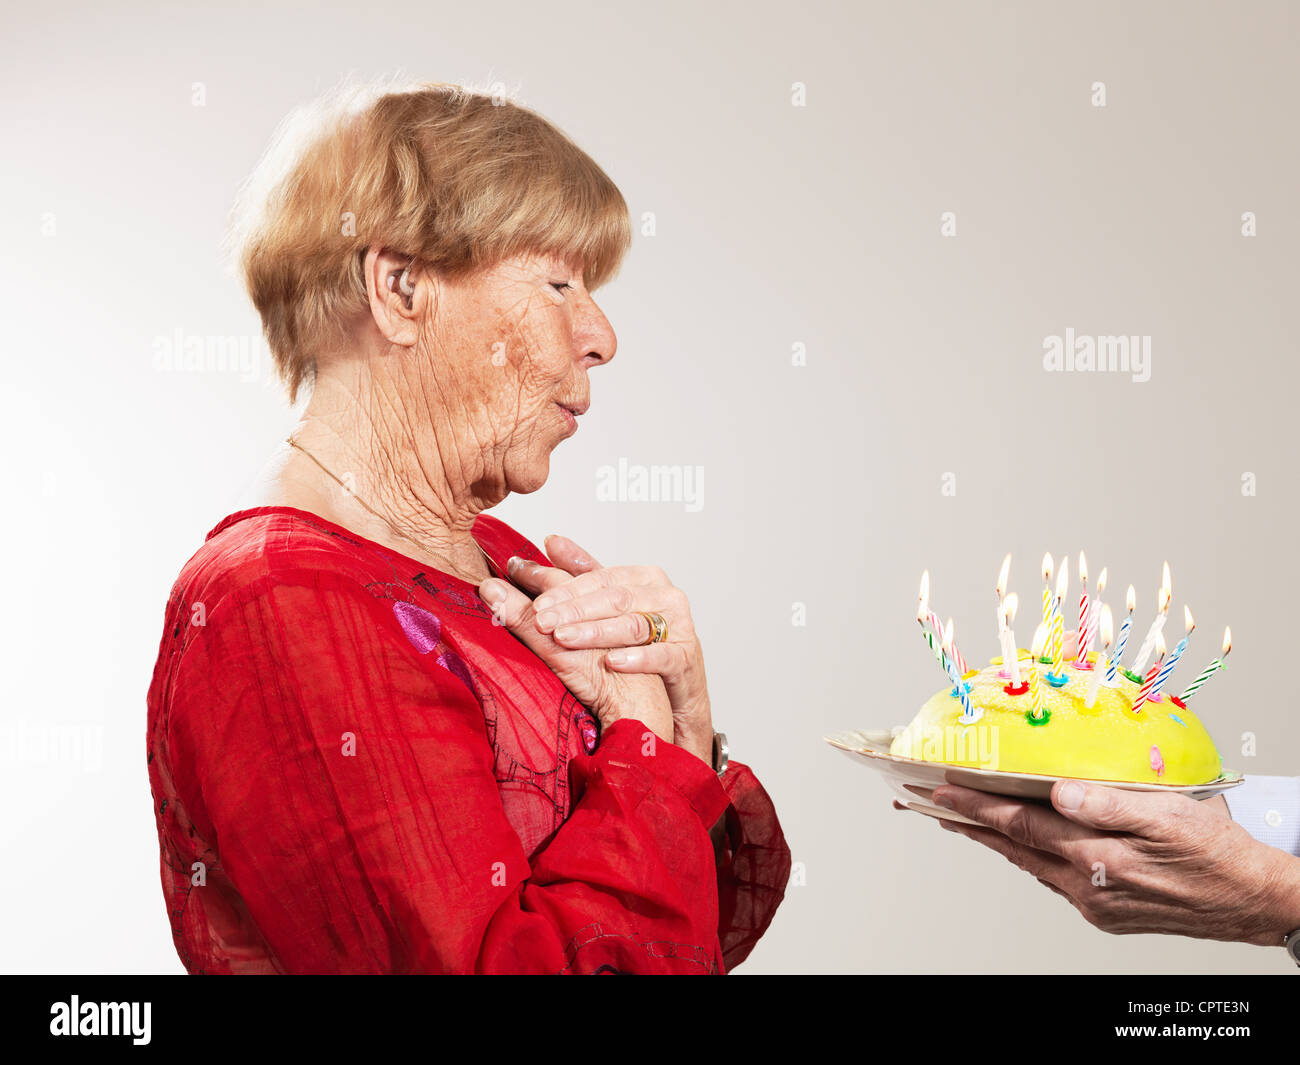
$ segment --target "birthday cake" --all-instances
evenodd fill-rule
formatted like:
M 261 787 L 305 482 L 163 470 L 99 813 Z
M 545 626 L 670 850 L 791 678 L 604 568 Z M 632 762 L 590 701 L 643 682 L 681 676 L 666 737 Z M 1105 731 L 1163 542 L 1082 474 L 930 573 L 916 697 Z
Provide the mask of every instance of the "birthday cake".
M 928 575 L 923 578 L 919 618 L 928 644 L 951 682 L 923 705 L 911 723 L 892 739 L 892 756 L 983 769 L 1050 776 L 1170 785 L 1204 785 L 1222 777 L 1222 761 L 1210 734 L 1186 702 L 1224 663 L 1217 657 L 1180 697 L 1161 691 L 1196 626 L 1186 610 L 1186 638 L 1167 656 L 1162 631 L 1169 601 L 1167 567 L 1159 614 L 1137 656 L 1138 673 L 1119 666 L 1133 610 L 1133 589 L 1129 590 L 1129 614 L 1118 649 L 1113 647 L 1110 612 L 1096 603 L 1081 602 L 1079 634 L 1068 658 L 1064 652 L 1061 611 L 1065 590 L 1063 579 L 1054 598 L 1044 593 L 1044 624 L 1039 626 L 1032 651 L 1016 650 L 1004 612 L 999 619 L 1003 653 L 1015 662 L 994 658 L 988 667 L 969 671 L 952 643 L 951 621 L 947 632 L 928 607 Z M 1001 612 L 1007 563 L 998 589 Z M 1140 671 L 1154 651 L 1154 662 L 1147 674 Z M 1102 635 L 1100 653 L 1086 650 Z M 1225 633 L 1223 658 L 1230 647 L 1230 633 Z M 1082 657 L 1077 650 L 1078 639 L 1085 645 Z M 1050 573 L 1050 561 L 1045 560 L 1045 578 Z M 932 624 L 937 640 L 925 627 Z

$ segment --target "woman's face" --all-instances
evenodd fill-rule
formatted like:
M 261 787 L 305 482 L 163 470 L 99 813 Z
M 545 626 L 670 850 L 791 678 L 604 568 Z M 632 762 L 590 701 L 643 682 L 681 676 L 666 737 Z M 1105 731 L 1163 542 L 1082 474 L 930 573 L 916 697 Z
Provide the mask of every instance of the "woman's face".
M 617 340 L 612 327 L 583 284 L 581 263 L 548 256 L 517 256 L 455 281 L 438 280 L 435 290 L 425 387 L 441 459 L 449 477 L 462 478 L 475 497 L 496 499 L 508 492 L 534 492 L 547 480 L 551 450 L 577 430 L 576 419 L 590 403 L 589 368 L 608 362 L 615 354 Z

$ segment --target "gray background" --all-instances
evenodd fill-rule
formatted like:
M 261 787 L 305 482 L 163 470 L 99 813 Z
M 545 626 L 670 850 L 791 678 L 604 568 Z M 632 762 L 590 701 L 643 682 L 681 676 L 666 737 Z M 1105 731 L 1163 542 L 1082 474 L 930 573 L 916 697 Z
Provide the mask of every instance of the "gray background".
M 931 568 L 936 610 L 953 616 L 972 663 L 996 652 L 992 587 L 1003 553 L 1013 551 L 1022 645 L 1031 637 L 1041 554 L 1087 551 L 1094 573 L 1108 565 L 1117 616 L 1127 583 L 1137 584 L 1139 634 L 1149 620 L 1163 559 L 1174 567 L 1174 632 L 1186 600 L 1201 623 L 1184 669 L 1199 670 L 1231 622 L 1238 649 L 1197 705 L 1231 767 L 1260 773 L 1300 772 L 1295 686 L 1294 302 L 1297 278 L 1296 16 L 1282 4 L 756 4 L 456 5 L 398 2 L 385 5 L 255 3 L 182 13 L 140 3 L 6 12 L 0 117 L 7 156 L 0 192 L 9 219 L 0 295 L 8 336 L 1 432 L 7 456 L 6 600 L 0 619 L 6 689 L 0 735 L 5 970 L 180 972 L 164 912 L 144 755 L 145 696 L 170 582 L 293 422 L 269 375 L 256 317 L 218 253 L 226 211 L 282 115 L 342 78 L 390 73 L 506 88 L 567 130 L 621 185 L 635 219 L 653 211 L 657 234 L 638 238 L 620 279 L 597 296 L 621 337 L 618 358 L 593 376 L 595 404 L 539 494 L 507 500 L 496 512 L 537 542 L 553 530 L 571 535 L 605 561 L 659 563 L 691 596 L 706 653 L 717 722 L 772 792 L 803 874 L 744 971 L 1284 971 L 1282 952 L 1172 938 L 1106 936 L 1001 857 L 891 807 L 882 780 L 821 743 L 825 731 L 902 723 L 941 683 L 912 621 L 918 574 Z M 1153 376 L 1043 372 L 1042 339 L 1065 332 L 1150 335 Z M 595 469 L 618 462 L 704 466 L 705 506 L 597 502 Z M 159 370 L 158 337 L 243 337 L 257 372 Z M 957 236 L 940 236 L 942 212 L 956 212 Z M 1244 211 L 1256 212 L 1258 236 L 1240 235 Z M 807 107 L 791 106 L 794 82 L 807 85 Z M 1107 107 L 1091 106 L 1095 81 L 1106 83 Z M 793 603 L 807 604 L 807 626 L 791 625 Z M 1243 733 L 1257 736 L 1257 756 L 1240 755 Z M 807 366 L 791 367 L 793 344 L 806 344 Z M 81 747 L 42 751 L 60 737 Z

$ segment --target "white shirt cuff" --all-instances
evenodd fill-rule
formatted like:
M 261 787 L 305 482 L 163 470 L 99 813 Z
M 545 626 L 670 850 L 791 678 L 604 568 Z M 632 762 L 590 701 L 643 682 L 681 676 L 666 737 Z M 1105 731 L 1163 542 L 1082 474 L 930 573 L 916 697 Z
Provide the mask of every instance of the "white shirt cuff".
M 1223 793 L 1233 820 L 1240 824 L 1257 840 L 1296 856 L 1300 856 L 1300 778 L 1261 776 L 1247 776 L 1244 783 Z

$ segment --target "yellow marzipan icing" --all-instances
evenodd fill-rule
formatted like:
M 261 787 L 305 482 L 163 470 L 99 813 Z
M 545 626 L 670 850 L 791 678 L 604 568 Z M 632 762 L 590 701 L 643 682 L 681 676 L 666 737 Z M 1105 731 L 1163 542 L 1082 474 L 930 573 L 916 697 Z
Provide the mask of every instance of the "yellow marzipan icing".
M 1118 686 L 1110 689 L 1103 683 L 1091 710 L 1083 705 L 1092 671 L 1080 671 L 1067 663 L 1068 684 L 1056 689 L 1046 682 L 1047 665 L 1030 665 L 1027 651 L 1020 652 L 1022 676 L 1027 680 L 1029 668 L 1037 668 L 1045 704 L 1051 716 L 1047 724 L 1031 725 L 1025 716 L 1031 705 L 1030 695 L 1009 696 L 1003 689 L 1010 682 L 999 676 L 1000 660 L 969 677 L 971 703 L 984 711 L 981 719 L 973 725 L 960 725 L 961 703 L 949 685 L 926 702 L 909 726 L 892 741 L 891 754 L 927 761 L 1029 774 L 1174 785 L 1204 784 L 1221 777 L 1220 756 L 1207 730 L 1191 710 L 1175 705 L 1167 695 L 1159 703 L 1146 702 L 1136 714 L 1131 708 L 1139 687 L 1121 673 L 1117 673 Z M 1152 766 L 1163 762 L 1163 774 Z M 1152 748 L 1158 748 L 1159 758 L 1153 759 Z

